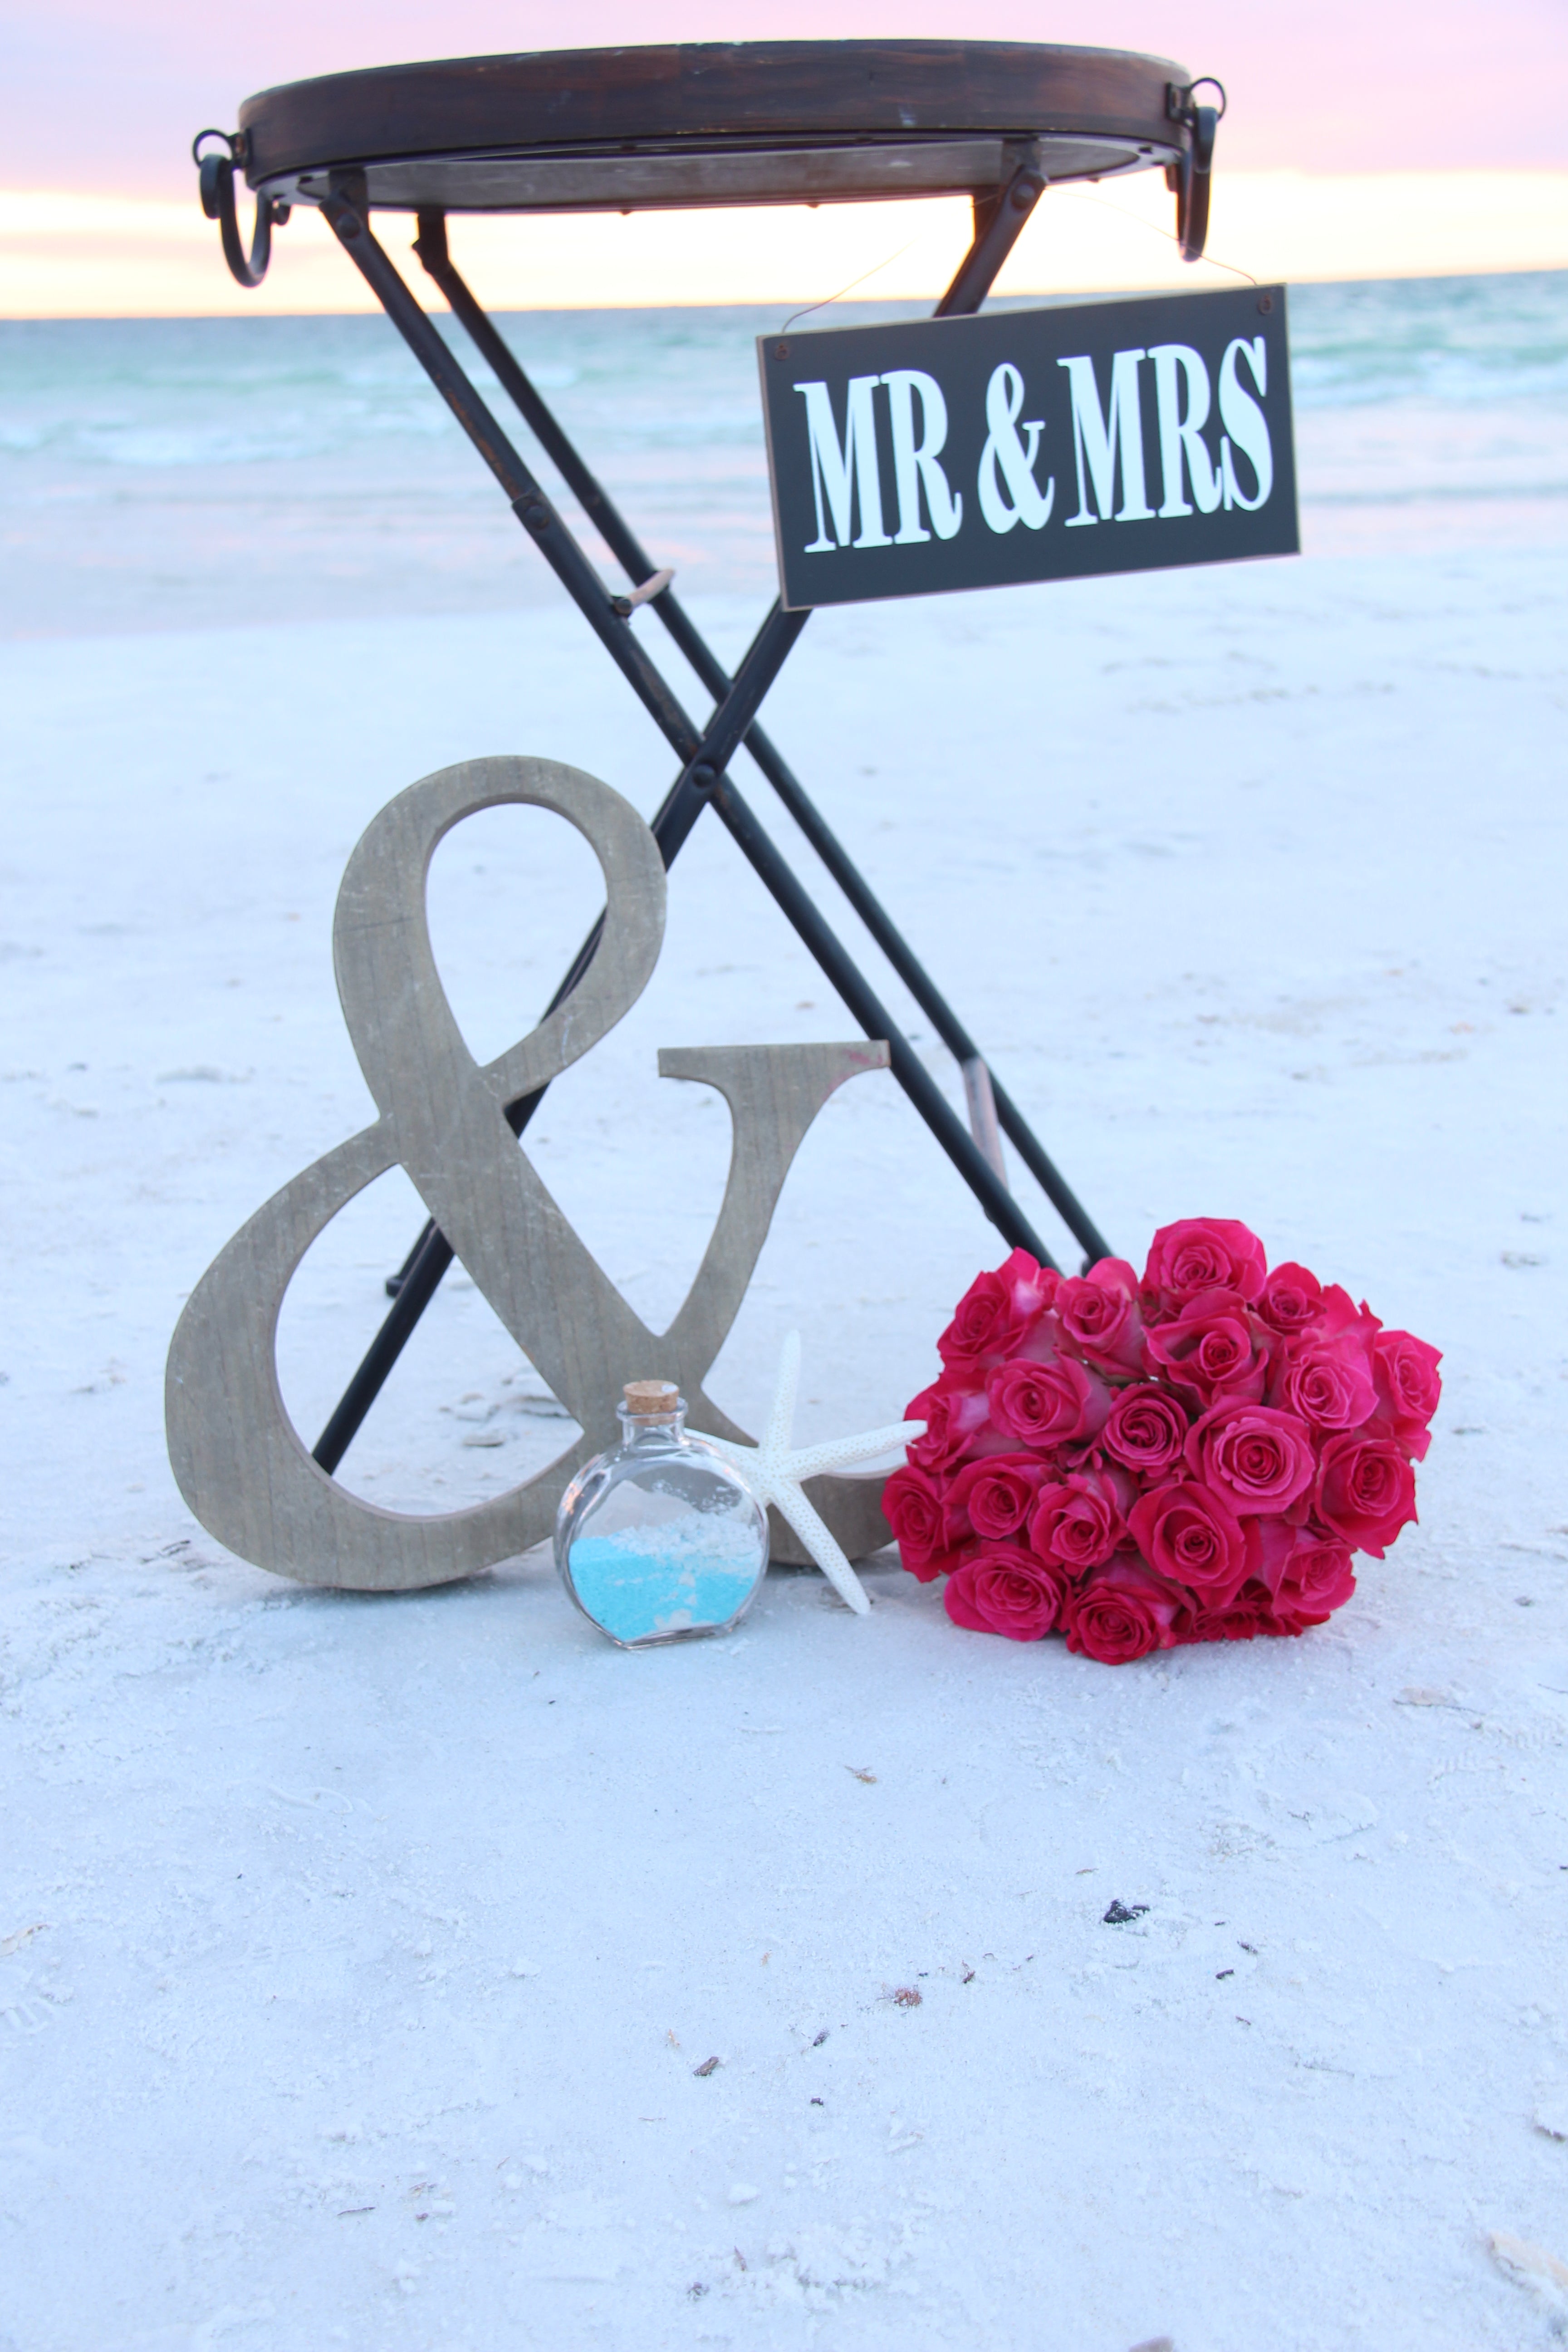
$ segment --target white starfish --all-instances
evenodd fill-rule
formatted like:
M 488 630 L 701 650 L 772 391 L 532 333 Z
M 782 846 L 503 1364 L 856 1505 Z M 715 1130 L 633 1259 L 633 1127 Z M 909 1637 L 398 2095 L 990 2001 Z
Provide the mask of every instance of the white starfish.
M 870 1601 L 840 1545 L 803 1490 L 805 1479 L 876 1457 L 923 1433 L 924 1421 L 908 1421 L 813 1446 L 795 1449 L 790 1446 L 801 1360 L 801 1336 L 791 1332 L 784 1342 L 774 1395 L 763 1439 L 752 1448 L 706 1435 L 702 1440 L 731 1462 L 763 1502 L 775 1505 L 815 1561 L 851 1610 L 862 1615 L 869 1612 Z

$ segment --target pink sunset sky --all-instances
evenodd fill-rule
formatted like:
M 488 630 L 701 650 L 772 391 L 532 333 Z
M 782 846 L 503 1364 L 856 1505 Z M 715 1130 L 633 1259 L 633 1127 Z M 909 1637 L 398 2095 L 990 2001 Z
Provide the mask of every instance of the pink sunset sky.
M 1324 0 L 1292 7 L 1276 0 L 1194 0 L 1181 8 L 1154 0 L 1056 0 L 1056 5 L 996 0 L 987 8 L 934 0 L 586 0 L 572 8 L 527 0 L 448 0 L 440 8 L 405 0 L 272 0 L 255 7 L 226 0 L 81 0 L 58 7 L 7 0 L 0 15 L 0 186 L 152 197 L 189 194 L 189 138 L 204 123 L 231 126 L 242 98 L 274 82 L 396 60 L 513 49 L 691 39 L 928 36 L 1072 42 L 1148 50 L 1225 79 L 1232 98 L 1223 155 L 1232 169 L 1337 173 L 1419 169 L 1546 170 L 1568 166 L 1568 7 L 1557 0 Z

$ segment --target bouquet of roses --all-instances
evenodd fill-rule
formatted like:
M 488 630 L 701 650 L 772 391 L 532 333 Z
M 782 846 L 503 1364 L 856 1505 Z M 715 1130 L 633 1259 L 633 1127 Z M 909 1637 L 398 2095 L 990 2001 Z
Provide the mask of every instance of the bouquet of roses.
M 1381 1558 L 1415 1512 L 1413 1462 L 1424 1458 L 1440 1391 L 1438 1351 L 1408 1333 L 1385 1329 L 1367 1307 L 1294 1263 L 1268 1269 L 1263 1244 L 1239 1222 L 1202 1219 L 1175 1223 L 1155 1234 L 1142 1282 L 1125 1261 L 1104 1259 L 1081 1278 L 1064 1278 L 1017 1249 L 1001 1268 L 977 1276 L 938 1342 L 943 1374 L 905 1410 L 927 1426 L 885 1488 L 883 1505 L 907 1569 L 924 1582 L 944 1574 L 946 1611 L 957 1624 L 1029 1641 L 1060 1630 L 1071 1650 L 1111 1664 L 1184 1643 L 1291 1634 L 1322 1622 L 1354 1592 L 1353 1551 Z

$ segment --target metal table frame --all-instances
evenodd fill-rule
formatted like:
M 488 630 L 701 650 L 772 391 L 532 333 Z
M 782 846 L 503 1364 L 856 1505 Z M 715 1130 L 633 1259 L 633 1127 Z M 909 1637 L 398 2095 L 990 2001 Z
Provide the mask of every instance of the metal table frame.
M 1084 1250 L 1086 1265 L 1110 1254 L 1109 1245 L 952 1009 L 757 719 L 760 709 L 811 614 L 773 604 L 732 677 L 726 671 L 560 425 L 451 260 L 443 210 L 419 210 L 414 252 L 632 583 L 630 593 L 612 593 L 373 231 L 366 177 L 354 169 L 334 171 L 320 207 L 335 236 L 500 485 L 520 521 L 679 758 L 679 772 L 651 823 L 665 866 L 669 867 L 704 808 L 710 805 L 866 1035 L 887 1041 L 894 1076 L 1002 1236 L 1049 1266 L 1056 1263 L 1008 1188 L 997 1133 L 1005 1134 Z M 971 1119 L 967 1128 L 741 793 L 729 768 L 743 745 L 963 1071 Z M 453 1259 L 453 1248 L 431 1221 L 386 1286 L 394 1303 L 312 1452 L 326 1473 L 335 1471 Z M 934 313 L 946 318 L 977 312 L 1047 184 L 1034 140 L 1008 142 L 1009 179 L 973 203 L 973 241 Z M 226 254 L 241 282 L 259 282 L 271 221 L 287 214 L 262 195 L 248 268 L 235 222 L 231 158 L 202 156 L 205 208 L 222 224 Z M 629 624 L 637 605 L 648 604 L 715 704 L 701 726 L 687 713 Z M 602 916 L 584 941 L 549 1006 L 552 1011 L 583 978 L 599 941 Z M 510 1126 L 521 1137 L 542 1098 L 542 1088 L 507 1107 Z

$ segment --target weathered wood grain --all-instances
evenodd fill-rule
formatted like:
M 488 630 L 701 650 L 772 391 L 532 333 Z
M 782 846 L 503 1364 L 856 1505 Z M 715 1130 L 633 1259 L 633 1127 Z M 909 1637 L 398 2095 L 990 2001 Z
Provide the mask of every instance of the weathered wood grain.
M 648 1332 L 582 1244 L 506 1125 L 505 1104 L 546 1084 L 596 1043 L 635 1002 L 657 963 L 664 928 L 665 875 L 650 832 L 629 804 L 600 781 L 554 762 L 513 757 L 447 768 L 407 789 L 374 818 L 350 858 L 335 911 L 334 960 L 345 1020 L 381 1118 L 286 1184 L 231 1240 L 193 1293 L 172 1341 L 165 1387 L 169 1452 L 183 1495 L 204 1527 L 240 1557 L 305 1583 L 376 1591 L 414 1590 L 468 1575 L 528 1549 L 549 1534 L 561 1492 L 584 1462 L 617 1438 L 615 1404 L 627 1378 L 674 1379 L 701 1426 L 746 1442 L 701 1387 L 742 1301 L 792 1159 L 823 1101 L 845 1078 L 888 1062 L 884 1044 L 677 1049 L 659 1056 L 663 1073 L 716 1086 L 731 1105 L 734 1139 L 729 1184 L 710 1243 L 687 1300 L 666 1335 Z M 360 1189 L 400 1162 L 500 1320 L 584 1432 L 553 1465 L 507 1493 L 464 1510 L 428 1517 L 388 1511 L 354 1496 L 319 1468 L 286 1413 L 276 1373 L 276 1328 L 286 1286 L 313 1239 Z M 510 803 L 551 808 L 580 830 L 598 856 L 607 892 L 604 940 L 578 990 L 513 1048 L 481 1068 L 469 1055 L 448 1006 L 430 947 L 425 905 L 429 860 L 446 831 L 475 810 Z M 842 1479 L 819 1504 L 847 1549 L 860 1554 L 887 1540 L 877 1480 Z
M 247 100 L 239 111 L 250 184 L 348 166 L 370 169 L 372 202 L 481 209 L 850 200 L 995 184 L 998 140 L 1036 136 L 1051 143 L 1043 166 L 1053 179 L 1161 163 L 1183 151 L 1188 135 L 1166 113 L 1166 85 L 1188 80 L 1185 69 L 1164 59 L 1103 48 L 1004 42 L 845 40 L 685 44 L 500 55 L 377 68 L 278 87 Z M 552 164 L 531 180 L 499 161 L 526 156 Z M 973 155 L 933 163 L 928 150 L 969 142 Z M 586 165 L 574 181 L 563 169 L 574 155 Z M 468 158 L 459 172 L 435 166 Z

